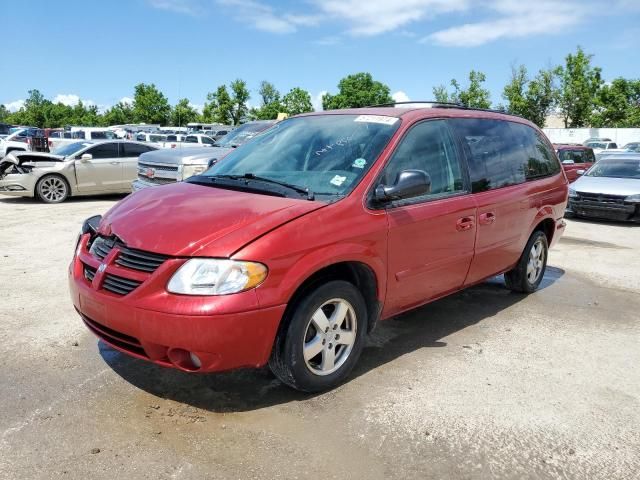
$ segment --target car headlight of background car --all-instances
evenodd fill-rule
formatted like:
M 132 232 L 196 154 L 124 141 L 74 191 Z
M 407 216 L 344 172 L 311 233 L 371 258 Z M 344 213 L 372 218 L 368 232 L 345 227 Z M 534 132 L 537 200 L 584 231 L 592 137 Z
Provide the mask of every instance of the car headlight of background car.
M 577 192 L 573 188 L 569 188 L 568 193 L 569 198 L 577 198 L 578 196 Z
M 640 203 L 640 194 L 633 194 L 635 195 L 628 196 L 625 198 L 625 202 L 632 203 Z
M 207 169 L 207 165 L 184 165 L 182 169 L 182 180 L 184 180 L 192 176 L 197 175 L 198 175 L 203 172 Z
M 223 295 L 237 293 L 254 288 L 264 281 L 268 272 L 267 267 L 259 263 L 221 259 L 213 259 L 195 258 L 189 260 L 179 268 L 170 280 L 167 286 L 167 290 L 172 293 L 191 295 Z

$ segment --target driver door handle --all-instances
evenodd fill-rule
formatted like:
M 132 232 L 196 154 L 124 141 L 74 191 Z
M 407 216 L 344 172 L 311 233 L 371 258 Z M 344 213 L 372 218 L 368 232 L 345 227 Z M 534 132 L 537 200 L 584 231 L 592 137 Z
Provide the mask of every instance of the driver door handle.
M 121 163 L 117 161 L 113 161 L 109 163 L 112 165 L 118 165 Z
M 473 217 L 463 217 L 459 219 L 458 219 L 456 223 L 456 229 L 459 231 L 464 231 L 469 230 L 473 228 L 475 222 Z

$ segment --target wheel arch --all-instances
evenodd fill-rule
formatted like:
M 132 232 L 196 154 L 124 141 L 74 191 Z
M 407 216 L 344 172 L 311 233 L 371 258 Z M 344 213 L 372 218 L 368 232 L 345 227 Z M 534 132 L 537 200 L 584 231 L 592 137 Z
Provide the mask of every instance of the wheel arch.
M 374 269 L 368 264 L 359 260 L 341 260 L 315 269 L 311 271 L 301 279 L 287 303 L 284 318 L 288 318 L 288 314 L 292 311 L 303 297 L 319 285 L 334 280 L 343 280 L 353 284 L 363 295 L 367 309 L 367 332 L 373 331 L 382 310 L 381 291 L 382 286 Z

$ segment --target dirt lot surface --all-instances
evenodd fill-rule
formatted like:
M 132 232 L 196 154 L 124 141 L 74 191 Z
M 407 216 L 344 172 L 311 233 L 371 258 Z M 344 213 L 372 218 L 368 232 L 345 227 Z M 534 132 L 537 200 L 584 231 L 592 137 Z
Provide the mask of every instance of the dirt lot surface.
M 82 325 L 69 300 L 66 277 L 67 267 L 82 219 L 107 210 L 118 198 L 75 200 L 56 206 L 0 196 L 0 479 L 239 479 L 252 478 L 481 479 L 494 478 L 623 479 L 640 477 L 640 226 L 570 221 L 562 242 L 552 251 L 542 290 L 528 297 L 508 292 L 499 278 L 384 323 L 374 333 L 350 382 L 331 392 L 310 397 L 285 388 L 265 370 L 212 375 L 189 375 L 130 359 L 99 343 Z

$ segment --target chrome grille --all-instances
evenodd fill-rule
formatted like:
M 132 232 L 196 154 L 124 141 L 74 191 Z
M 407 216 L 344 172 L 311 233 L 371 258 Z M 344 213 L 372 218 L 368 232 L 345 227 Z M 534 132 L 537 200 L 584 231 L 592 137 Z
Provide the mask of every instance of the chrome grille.
M 169 184 L 176 183 L 176 179 L 169 178 L 153 177 L 153 178 L 145 176 L 146 175 L 139 174 L 138 179 L 148 183 L 151 183 L 159 185 L 164 185 Z
M 178 170 L 178 166 L 166 165 L 162 165 L 147 163 L 139 161 L 138 164 L 138 168 L 140 169 L 147 168 L 151 168 L 155 170 L 164 171 L 170 171 L 177 172 Z
M 623 205 L 624 203 L 625 196 L 607 194 L 585 193 L 579 192 L 578 195 L 580 201 L 591 203 L 595 203 L 609 205 Z

